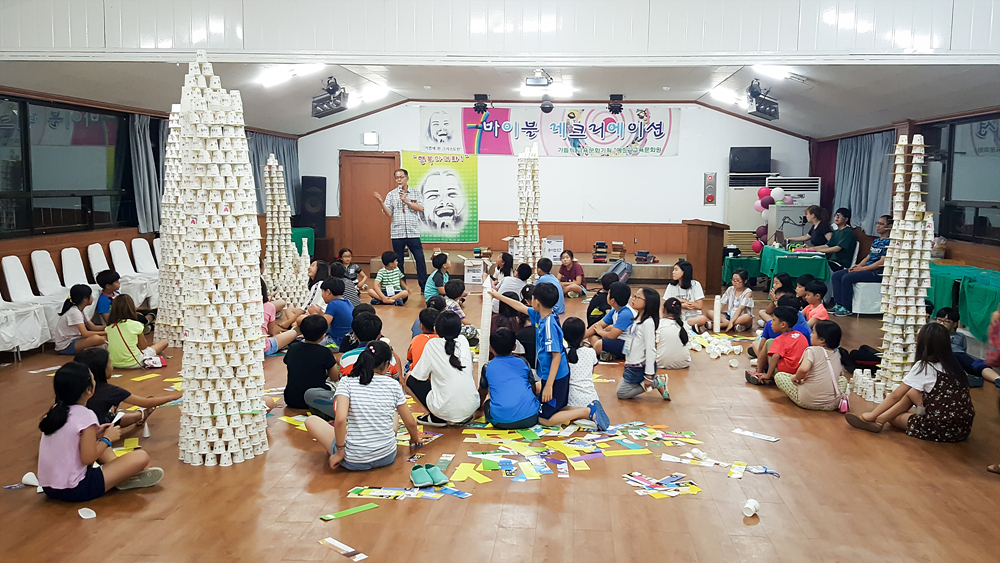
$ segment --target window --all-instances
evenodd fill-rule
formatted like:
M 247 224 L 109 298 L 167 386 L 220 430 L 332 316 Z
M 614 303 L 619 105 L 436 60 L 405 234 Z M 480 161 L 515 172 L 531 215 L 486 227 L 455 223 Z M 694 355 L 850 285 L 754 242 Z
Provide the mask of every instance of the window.
M 131 162 L 126 115 L 14 97 L 0 97 L 0 238 L 5 238 L 136 225 L 132 191 Z
M 1000 114 L 993 114 L 933 126 L 941 131 L 943 153 L 946 161 L 945 186 L 942 192 L 942 219 L 941 232 L 944 237 L 985 244 L 1000 245 Z

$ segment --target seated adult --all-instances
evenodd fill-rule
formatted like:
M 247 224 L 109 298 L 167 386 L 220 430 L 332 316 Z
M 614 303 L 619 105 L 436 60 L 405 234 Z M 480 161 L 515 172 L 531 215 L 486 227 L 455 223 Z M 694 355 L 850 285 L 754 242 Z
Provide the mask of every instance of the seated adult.
M 572 250 L 564 250 L 560 257 L 561 265 L 558 273 L 558 277 L 566 296 L 572 298 L 583 296 L 587 294 L 584 272 L 581 265 L 574 260 L 574 256 Z
M 827 244 L 832 236 L 832 230 L 829 224 L 829 212 L 825 209 L 817 205 L 812 205 L 806 209 L 805 216 L 807 221 L 813 224 L 806 235 L 791 237 L 786 237 L 786 240 L 792 242 L 803 242 L 808 241 L 807 246 L 815 247 Z
M 868 259 L 864 265 L 854 265 L 849 268 L 832 272 L 831 284 L 835 306 L 829 311 L 836 316 L 847 316 L 852 314 L 853 288 L 854 283 L 870 283 L 881 282 L 886 253 L 890 241 L 889 237 L 893 221 L 890 215 L 882 215 L 876 223 L 876 231 L 880 238 L 873 240 Z
M 819 246 L 811 247 L 814 251 L 821 252 L 825 254 L 832 271 L 838 271 L 853 266 L 854 251 L 857 244 L 856 238 L 850 224 L 851 210 L 842 207 L 837 210 L 834 216 L 834 223 L 838 228 L 833 232 L 828 242 Z

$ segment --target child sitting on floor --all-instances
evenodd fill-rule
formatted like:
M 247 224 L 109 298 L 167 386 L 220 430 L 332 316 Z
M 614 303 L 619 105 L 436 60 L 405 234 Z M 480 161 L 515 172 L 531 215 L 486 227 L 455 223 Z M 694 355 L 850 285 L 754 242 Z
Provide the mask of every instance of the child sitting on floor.
M 815 327 L 818 321 L 825 320 L 829 320 L 829 315 L 827 310 L 823 303 L 823 298 L 827 291 L 827 287 L 825 283 L 820 280 L 813 280 L 808 283 L 805 289 L 804 296 L 807 305 L 802 312 L 811 328 Z
M 726 307 L 721 312 L 723 319 L 714 319 L 714 311 L 706 304 L 701 315 L 688 321 L 697 331 L 702 332 L 702 326 L 710 330 L 714 328 L 716 332 L 724 332 L 734 329 L 738 332 L 746 330 L 752 326 L 752 319 L 754 302 L 752 290 L 747 286 L 749 279 L 749 272 L 744 269 L 736 269 L 733 274 L 730 287 L 726 291 L 721 298 L 721 304 Z
M 794 287 L 790 275 L 786 273 L 779 273 L 774 276 L 769 294 L 769 302 L 767 307 L 758 311 L 759 318 L 756 325 L 761 328 L 765 327 L 766 322 L 771 320 L 773 311 L 777 306 L 777 302 L 779 295 L 775 292 L 782 287 L 786 288 L 788 292 L 794 293 Z
M 682 305 L 679 299 L 675 297 L 670 297 L 663 302 L 663 316 L 660 320 L 656 333 L 656 366 L 660 369 L 688 369 L 692 362 L 689 348 L 687 347 L 689 336 L 682 318 Z
M 617 386 L 616 393 L 619 399 L 630 399 L 638 396 L 653 388 L 660 392 L 664 400 L 670 400 L 666 374 L 656 376 L 656 330 L 659 320 L 659 293 L 648 287 L 638 288 L 632 297 L 631 306 L 641 314 L 630 331 L 629 345 L 627 349 L 622 379 Z
M 569 317 L 563 324 L 564 339 L 567 345 L 566 354 L 570 372 L 569 379 L 570 388 L 567 403 L 568 407 L 585 407 L 590 408 L 595 402 L 594 409 L 598 417 L 606 416 L 594 386 L 594 368 L 598 363 L 596 352 L 583 339 L 586 329 L 583 320 L 577 317 Z M 602 421 L 598 425 L 610 426 L 610 421 Z
M 842 333 L 839 325 L 829 320 L 822 320 L 817 322 L 812 333 L 811 344 L 802 356 L 798 369 L 795 373 L 778 372 L 774 376 L 775 383 L 789 398 L 793 403 L 802 408 L 810 410 L 832 411 L 839 409 L 841 396 L 846 392 L 848 381 L 843 375 L 842 359 L 846 352 L 839 348 Z
M 144 424 L 156 407 L 181 398 L 183 394 L 178 390 L 158 396 L 139 397 L 120 387 L 108 383 L 108 378 L 111 377 L 113 368 L 108 351 L 101 347 L 87 348 L 75 356 L 74 361 L 85 365 L 90 369 L 95 381 L 95 390 L 86 405 L 97 417 L 100 424 L 112 423 L 118 412 L 120 403 L 124 402 L 144 408 L 145 411 L 129 411 L 124 413 L 118 424 L 123 434 L 128 434 Z
M 485 365 L 479 387 L 481 396 L 488 391 L 490 396 L 483 401 L 482 409 L 486 420 L 496 428 L 509 430 L 530 428 L 538 424 L 539 403 L 533 388 L 533 378 L 530 367 L 523 358 L 511 355 L 516 344 L 515 334 L 510 329 L 500 327 L 490 335 L 490 348 L 495 357 Z
M 501 294 L 512 292 L 519 294 L 526 285 L 527 280 L 529 280 L 532 274 L 532 268 L 527 264 L 522 263 L 518 265 L 513 275 L 503 276 L 497 285 L 496 291 Z M 499 301 L 493 301 L 492 306 L 493 315 L 499 313 Z
M 424 293 L 425 301 L 436 295 L 445 295 L 445 286 L 450 279 L 449 272 L 452 265 L 447 254 L 443 253 L 439 253 L 432 258 L 432 265 L 436 270 L 430 277 L 425 284 Z
M 345 336 L 339 349 L 339 353 L 342 354 L 359 347 L 360 342 L 353 330 L 353 320 L 357 318 L 360 314 L 365 313 L 371 314 L 377 316 L 376 309 L 371 305 L 367 303 L 361 303 L 363 304 L 356 306 L 352 312 L 352 330 Z
M 328 324 L 327 334 L 323 341 L 323 345 L 327 346 L 332 345 L 339 353 L 339 348 L 345 336 L 350 332 L 353 319 L 353 307 L 343 296 L 347 282 L 341 278 L 330 278 L 323 282 L 323 297 L 326 302 L 326 308 L 323 315 Z
M 446 301 L 444 295 L 435 295 L 425 301 L 425 308 L 429 308 L 437 310 L 439 312 L 445 310 Z M 422 333 L 422 331 L 419 320 L 419 316 L 417 317 L 411 326 L 411 339 Z
M 985 361 L 971 356 L 967 351 L 967 342 L 965 336 L 957 331 L 960 317 L 958 311 L 949 307 L 943 307 L 936 314 L 936 322 L 947 328 L 950 334 L 951 349 L 956 360 L 969 376 L 969 387 L 982 387 L 985 381 L 995 384 L 999 381 L 997 371 L 987 366 Z
M 68 502 L 85 502 L 100 497 L 114 486 L 120 490 L 154 486 L 163 477 L 163 470 L 157 467 L 147 469 L 150 456 L 143 450 L 131 451 L 117 458 L 111 444 L 120 438 L 120 428 L 109 424 L 101 424 L 94 413 L 85 406 L 95 391 L 94 379 L 88 366 L 70 361 L 55 372 L 53 382 L 55 401 L 38 425 L 43 434 L 39 446 L 37 479 L 47 497 Z
M 611 272 L 602 275 L 599 280 L 601 284 L 601 289 L 597 290 L 588 304 L 587 313 L 587 328 L 600 321 L 612 307 L 608 302 L 609 290 L 612 284 L 620 280 L 618 274 Z
M 112 300 L 119 294 L 120 284 L 120 276 L 115 270 L 104 270 L 95 275 L 96 284 L 101 287 L 102 291 L 98 298 L 95 311 L 102 324 L 107 325 Z
M 339 376 L 337 365 L 333 352 L 321 343 L 327 332 L 328 324 L 323 315 L 309 315 L 300 322 L 303 340 L 294 342 L 289 345 L 283 361 L 287 368 L 287 379 L 283 394 L 286 406 L 295 409 L 305 409 L 309 408 L 305 398 L 307 393 L 314 389 L 329 391 L 335 390 Z M 332 410 L 324 413 L 332 419 L 333 415 Z M 316 412 L 324 412 L 321 408 Z
M 355 370 L 341 381 L 336 390 L 336 414 L 333 427 L 325 420 L 317 416 L 311 416 L 305 420 L 306 429 L 329 454 L 328 462 L 331 469 L 341 467 L 347 470 L 363 471 L 392 464 L 397 452 L 395 418 L 397 413 L 409 431 L 411 447 L 422 446 L 421 435 L 399 383 L 385 375 L 394 356 L 390 345 L 380 341 L 366 343 L 355 364 Z
M 477 346 L 480 336 L 478 330 L 472 322 L 466 316 L 459 300 L 467 295 L 464 280 L 460 279 L 451 279 L 445 285 L 446 296 L 445 303 L 445 309 L 454 313 L 459 317 L 462 323 L 461 334 L 467 338 L 472 346 Z
M 557 317 L 561 315 L 565 312 L 565 300 L 564 291 L 561 282 L 551 272 L 553 264 L 550 258 L 540 258 L 537 263 L 536 272 L 538 276 L 534 286 L 541 284 L 549 284 L 555 286 L 558 292 L 558 299 L 553 311 Z
M 277 308 L 275 304 L 271 302 L 268 295 L 267 286 L 261 277 L 261 292 L 263 303 L 263 322 L 261 326 L 263 334 L 266 339 L 265 356 L 273 356 L 280 350 L 285 347 L 296 339 L 298 335 L 294 330 L 285 330 L 277 323 Z M 285 303 L 279 300 L 283 308 Z
M 934 442 L 957 442 L 965 440 L 971 431 L 975 412 L 969 392 L 967 374 L 952 355 L 949 330 L 939 323 L 929 323 L 923 327 L 917 336 L 915 362 L 900 385 L 873 410 L 859 415 L 847 412 L 846 420 L 853 427 L 877 433 L 881 431 L 885 423 L 904 431 L 909 436 Z M 923 412 L 910 413 L 912 406 L 923 407 Z
M 800 298 L 804 299 L 805 295 L 806 289 L 809 283 L 815 280 L 816 278 L 810 274 L 804 274 L 796 278 L 795 295 Z
M 631 291 L 628 285 L 622 282 L 616 282 L 610 285 L 608 296 L 608 303 L 611 307 L 602 320 L 588 328 L 585 337 L 591 344 L 601 360 L 612 361 L 625 355 L 624 346 L 633 323 L 638 313 L 629 304 Z
M 336 262 L 342 264 L 345 268 L 346 272 L 346 276 L 355 286 L 360 291 L 368 291 L 368 277 L 359 264 L 353 263 L 353 252 L 348 248 L 342 248 L 339 253 Z
M 802 306 L 802 300 L 795 296 L 791 287 L 784 286 L 774 291 L 778 297 L 778 306 L 788 306 L 797 311 L 797 317 L 792 329 L 801 333 L 809 341 L 811 337 L 811 329 L 805 317 L 799 310 Z M 759 358 L 766 358 L 769 348 L 778 334 L 772 327 L 773 319 L 773 318 L 766 323 L 760 335 L 748 349 L 748 355 L 752 358 L 750 366 L 756 366 Z
M 584 296 L 587 294 L 585 277 L 582 267 L 574 258 L 573 252 L 567 249 L 562 252 L 560 256 L 561 265 L 558 272 L 558 276 L 563 290 L 566 297 L 573 298 Z
M 343 264 L 337 262 L 330 266 L 330 277 L 344 280 L 345 286 L 343 297 L 354 307 L 360 306 L 361 301 L 357 286 L 348 278 Z
M 426 308 L 421 310 L 418 316 L 418 320 L 422 332 L 412 338 L 407 351 L 407 361 L 403 372 L 404 376 L 403 383 L 405 387 L 405 379 L 408 373 L 419 360 L 426 345 L 429 340 L 437 337 L 435 330 L 435 326 L 436 320 L 440 313 L 437 309 L 431 308 Z
M 467 339 L 461 334 L 462 322 L 453 311 L 445 311 L 439 314 L 435 322 L 435 328 L 438 338 L 430 339 L 425 345 L 419 362 L 415 364 L 405 382 L 415 400 L 424 406 L 428 412 L 417 419 L 421 424 L 440 427 L 450 424 L 462 424 L 470 420 L 481 404 L 478 390 L 478 377 L 474 374 L 473 359 Z
M 763 385 L 772 384 L 775 372 L 783 372 L 789 374 L 796 374 L 803 353 L 809 345 L 809 339 L 800 332 L 793 329 L 798 317 L 798 312 L 794 307 L 780 305 L 775 309 L 771 324 L 772 330 L 778 334 L 764 356 L 768 358 L 766 369 L 764 373 L 748 371 L 745 374 L 746 381 L 755 385 Z
M 156 359 L 166 348 L 169 343 L 165 340 L 156 341 L 149 345 L 143 333 L 144 327 L 139 321 L 135 320 L 137 314 L 132 298 L 126 294 L 120 294 L 113 300 L 108 319 L 108 325 L 106 329 L 108 344 L 108 349 L 113 366 L 117 368 L 130 369 L 147 369 L 147 367 L 160 367 Z
M 55 348 L 59 354 L 72 355 L 85 349 L 97 346 L 103 346 L 107 341 L 106 331 L 101 330 L 86 318 L 83 312 L 86 307 L 93 303 L 92 290 L 89 285 L 78 284 L 71 287 L 69 298 L 64 302 L 54 337 Z
M 539 423 L 548 426 L 556 426 L 581 418 L 588 418 L 596 423 L 602 431 L 607 429 L 608 419 L 600 402 L 594 402 L 589 407 L 568 407 L 570 385 L 568 361 L 563 343 L 563 333 L 553 309 L 559 298 L 559 289 L 548 282 L 534 286 L 531 294 L 532 306 L 527 308 L 524 304 L 490 290 L 490 295 L 495 299 L 499 299 L 522 313 L 527 314 L 536 334 L 536 374 L 543 381 L 539 399 L 541 404 L 539 415 Z
M 368 294 L 371 298 L 371 305 L 388 304 L 403 306 L 408 298 L 409 293 L 406 287 L 403 272 L 398 266 L 399 257 L 392 251 L 382 252 L 381 259 L 384 266 L 376 275 L 374 286 L 368 289 Z

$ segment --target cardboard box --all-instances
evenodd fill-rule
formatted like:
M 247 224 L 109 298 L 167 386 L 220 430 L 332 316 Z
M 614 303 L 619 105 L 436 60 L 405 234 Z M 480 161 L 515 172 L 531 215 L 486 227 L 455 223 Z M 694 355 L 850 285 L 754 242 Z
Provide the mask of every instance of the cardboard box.
M 473 259 L 466 259 L 464 262 L 464 281 L 466 286 L 466 290 L 471 293 L 476 293 L 480 291 L 482 287 L 485 269 L 485 265 L 483 260 Z
M 504 238 L 502 240 L 508 243 L 508 252 L 512 255 L 515 264 L 522 260 L 521 251 L 521 243 L 520 238 L 516 235 L 512 235 Z
M 550 236 L 543 239 L 542 244 L 542 255 L 553 261 L 553 263 L 559 263 L 560 259 L 560 256 L 565 249 L 563 236 Z

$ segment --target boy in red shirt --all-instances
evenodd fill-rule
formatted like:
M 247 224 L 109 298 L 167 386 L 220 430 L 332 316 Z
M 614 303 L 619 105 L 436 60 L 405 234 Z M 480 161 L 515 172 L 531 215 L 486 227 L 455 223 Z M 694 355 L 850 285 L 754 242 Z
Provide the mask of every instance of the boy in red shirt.
M 418 362 L 427 343 L 430 339 L 437 338 L 434 327 L 437 318 L 440 313 L 437 309 L 428 307 L 420 311 L 418 318 L 419 324 L 422 332 L 411 339 L 406 358 L 407 362 L 404 369 L 404 374 L 403 381 L 405 386 L 405 379 L 409 372 Z
M 808 339 L 799 332 L 791 330 L 798 318 L 798 313 L 794 308 L 787 306 L 780 306 L 775 309 L 772 317 L 771 326 L 773 331 L 779 333 L 768 351 L 768 365 L 766 373 L 753 372 L 747 371 L 745 375 L 747 382 L 757 385 L 773 384 L 773 375 L 778 371 L 792 374 L 796 373 L 803 354 L 809 344 Z
M 829 314 L 823 303 L 823 298 L 827 290 L 827 285 L 823 282 L 819 280 L 813 280 L 808 283 L 805 288 L 804 297 L 808 304 L 803 310 L 803 314 L 806 318 L 811 329 L 815 328 L 817 322 L 821 320 L 829 320 Z

